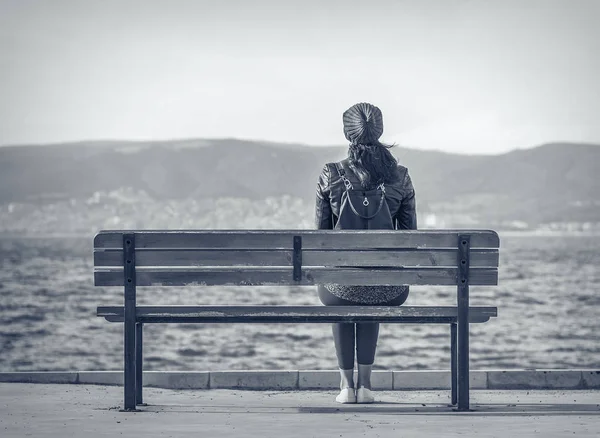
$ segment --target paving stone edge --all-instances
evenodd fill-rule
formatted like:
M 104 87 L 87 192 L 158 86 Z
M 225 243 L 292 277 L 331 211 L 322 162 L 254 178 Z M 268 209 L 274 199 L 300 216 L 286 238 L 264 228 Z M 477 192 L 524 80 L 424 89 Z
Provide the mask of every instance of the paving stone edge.
M 210 389 L 227 388 L 263 390 L 318 389 L 336 389 L 339 383 L 338 370 L 225 370 L 223 371 L 144 371 L 144 386 L 171 389 Z M 471 389 L 600 389 L 600 370 L 590 369 L 538 369 L 534 370 L 470 370 Z M 55 372 L 0 372 L 0 383 L 23 383 L 123 385 L 123 371 L 85 371 Z M 411 370 L 401 371 L 379 370 L 373 373 L 373 386 L 380 390 L 430 390 L 450 388 L 450 370 Z

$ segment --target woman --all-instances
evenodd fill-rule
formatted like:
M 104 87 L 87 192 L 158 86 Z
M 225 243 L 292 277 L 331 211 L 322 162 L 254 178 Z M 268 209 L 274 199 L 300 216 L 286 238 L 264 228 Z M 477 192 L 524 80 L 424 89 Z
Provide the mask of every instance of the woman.
M 316 225 L 318 229 L 340 229 L 340 213 L 344 208 L 348 195 L 343 193 L 350 187 L 359 187 L 363 190 L 379 189 L 389 208 L 389 226 L 385 226 L 380 218 L 370 217 L 351 228 L 367 229 L 388 228 L 411 230 L 417 228 L 414 189 L 407 169 L 399 165 L 389 150 L 391 148 L 378 141 L 383 132 L 383 119 L 380 109 L 368 103 L 358 103 L 343 113 L 344 134 L 349 143 L 348 158 L 337 163 L 329 163 L 324 166 L 317 185 L 316 210 Z M 335 400 L 340 403 L 372 403 L 374 399 L 371 389 L 371 373 L 374 361 L 379 329 L 379 323 L 334 323 L 332 328 L 337 358 L 341 376 L 340 393 Z M 408 286 L 348 286 L 328 284 L 318 286 L 319 298 L 324 305 L 389 305 L 398 306 L 404 303 L 408 296 Z M 358 367 L 358 385 L 355 391 L 353 372 L 355 348 Z M 374 224 L 378 219 L 380 224 Z

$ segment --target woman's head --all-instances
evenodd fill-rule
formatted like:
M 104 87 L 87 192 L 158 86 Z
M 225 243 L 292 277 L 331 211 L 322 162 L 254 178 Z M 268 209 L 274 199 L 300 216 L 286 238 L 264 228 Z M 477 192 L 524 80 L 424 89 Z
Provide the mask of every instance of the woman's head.
M 383 117 L 380 109 L 377 107 L 368 103 L 357 103 L 343 113 L 344 136 L 353 144 L 372 144 L 376 143 L 383 132 Z
M 344 136 L 350 141 L 348 156 L 350 166 L 359 179 L 363 188 L 371 188 L 381 183 L 388 183 L 396 181 L 399 177 L 397 161 L 389 150 L 392 146 L 383 145 L 379 140 L 383 132 L 383 118 L 380 108 L 368 103 L 357 103 L 343 113 Z

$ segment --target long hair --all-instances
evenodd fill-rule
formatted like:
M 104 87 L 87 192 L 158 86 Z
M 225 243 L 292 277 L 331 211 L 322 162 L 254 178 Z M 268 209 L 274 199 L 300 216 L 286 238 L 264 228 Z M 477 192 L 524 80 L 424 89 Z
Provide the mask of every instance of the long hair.
M 350 144 L 348 152 L 348 157 L 349 165 L 358 178 L 361 184 L 364 189 L 371 189 L 382 183 L 391 183 L 399 180 L 398 162 L 389 150 L 395 145 L 382 145 L 378 140 L 369 144 Z

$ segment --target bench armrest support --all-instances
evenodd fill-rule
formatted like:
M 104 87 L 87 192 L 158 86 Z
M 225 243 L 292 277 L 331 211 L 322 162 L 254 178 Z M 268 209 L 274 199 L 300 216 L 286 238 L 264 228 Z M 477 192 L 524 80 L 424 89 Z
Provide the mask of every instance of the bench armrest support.
M 469 308 L 469 277 L 470 235 L 458 235 L 458 272 L 457 285 L 458 329 L 458 411 L 469 411 Z

